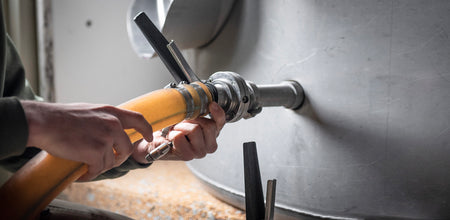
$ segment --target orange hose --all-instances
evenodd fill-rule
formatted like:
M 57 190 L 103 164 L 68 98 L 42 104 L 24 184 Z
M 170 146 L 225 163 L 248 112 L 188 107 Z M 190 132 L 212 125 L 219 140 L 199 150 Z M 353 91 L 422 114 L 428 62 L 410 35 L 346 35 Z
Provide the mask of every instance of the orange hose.
M 28 219 L 37 217 L 42 210 L 62 191 L 71 183 L 88 171 L 88 166 L 82 163 L 55 157 L 43 151 L 42 151 L 15 173 L 0 189 L 0 212 L 3 219 Z M 186 115 L 186 101 L 182 94 L 176 89 L 163 89 L 152 92 L 129 101 L 118 106 L 121 108 L 140 112 L 151 125 L 154 131 L 156 131 L 184 120 Z M 195 108 L 194 117 L 198 117 L 199 113 L 200 95 L 189 85 L 183 85 L 189 92 L 194 100 Z M 133 129 L 127 129 L 126 131 L 132 143 L 142 138 L 142 135 Z M 205 85 L 197 81 L 196 84 L 200 85 L 208 96 L 208 103 L 203 103 L 206 105 L 212 101 L 211 94 Z

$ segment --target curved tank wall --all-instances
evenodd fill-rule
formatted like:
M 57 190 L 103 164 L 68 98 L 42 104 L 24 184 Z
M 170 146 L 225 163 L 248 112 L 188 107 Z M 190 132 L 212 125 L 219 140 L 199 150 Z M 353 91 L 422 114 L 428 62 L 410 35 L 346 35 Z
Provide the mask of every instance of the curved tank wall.
M 189 163 L 192 170 L 223 199 L 239 205 L 244 189 L 242 143 L 256 140 L 263 184 L 267 179 L 277 178 L 276 206 L 298 213 L 320 216 L 351 217 L 450 218 L 450 124 L 450 1 L 373 0 L 325 1 L 303 0 L 282 1 L 262 0 L 237 1 L 228 22 L 219 36 L 206 47 L 187 51 L 188 58 L 202 79 L 219 70 L 233 71 L 258 84 L 276 83 L 288 79 L 298 80 L 304 87 L 307 99 L 303 108 L 297 111 L 281 108 L 266 108 L 255 118 L 226 125 L 219 138 L 219 148 L 217 153 Z

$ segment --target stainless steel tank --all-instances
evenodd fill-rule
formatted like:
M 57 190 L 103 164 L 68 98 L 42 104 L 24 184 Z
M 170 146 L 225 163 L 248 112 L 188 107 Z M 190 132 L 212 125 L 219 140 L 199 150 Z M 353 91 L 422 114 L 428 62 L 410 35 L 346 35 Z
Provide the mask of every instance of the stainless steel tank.
M 224 28 L 213 42 L 201 48 L 187 51 L 189 61 L 203 79 L 220 70 L 233 71 L 258 84 L 269 84 L 291 79 L 299 81 L 303 86 L 307 99 L 305 105 L 298 111 L 281 108 L 265 108 L 257 117 L 226 125 L 219 138 L 219 148 L 215 154 L 189 163 L 190 169 L 220 198 L 242 207 L 244 187 L 242 148 L 243 142 L 256 141 L 263 182 L 273 178 L 277 178 L 276 211 L 279 220 L 306 216 L 341 218 L 412 218 L 441 219 L 450 218 L 450 29 L 450 1 L 422 0 L 354 0 L 324 1 L 302 0 L 283 1 L 263 0 L 241 0 L 236 3 Z
M 256 140 L 263 182 L 269 179 L 277 178 L 276 219 L 306 219 L 318 217 L 339 218 L 375 218 L 450 219 L 450 72 L 450 0 L 339 0 L 335 1 L 299 0 L 276 1 L 270 0 L 237 0 L 228 17 L 233 1 L 209 1 L 205 4 L 197 0 L 135 0 L 130 10 L 132 17 L 141 6 L 158 20 L 163 33 L 188 48 L 194 45 L 203 47 L 186 51 L 187 59 L 202 79 L 207 79 L 213 73 L 219 71 L 232 71 L 257 84 L 272 84 L 287 80 L 295 80 L 301 83 L 307 97 L 302 108 L 296 111 L 283 108 L 266 108 L 255 118 L 227 124 L 219 137 L 219 148 L 215 154 L 188 163 L 191 169 L 215 196 L 243 209 L 244 184 L 242 143 Z M 148 45 L 135 47 L 139 40 L 129 25 L 131 41 L 140 56 Z M 197 43 L 187 39 L 202 39 L 202 43 Z

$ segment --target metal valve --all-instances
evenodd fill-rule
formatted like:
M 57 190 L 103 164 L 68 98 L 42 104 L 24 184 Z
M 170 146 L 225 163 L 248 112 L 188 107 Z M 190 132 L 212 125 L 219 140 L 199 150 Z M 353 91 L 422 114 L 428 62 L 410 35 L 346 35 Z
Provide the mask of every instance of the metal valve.
M 283 106 L 287 108 L 294 109 L 300 108 L 304 100 L 304 94 L 302 86 L 298 82 L 291 80 L 274 85 L 257 85 L 242 78 L 239 74 L 232 72 L 216 72 L 207 80 L 203 82 L 207 87 L 213 98 L 225 111 L 227 122 L 234 122 L 243 118 L 245 119 L 253 117 L 262 111 L 262 107 L 273 106 Z M 177 82 L 183 84 L 201 81 L 190 67 L 173 41 L 169 43 L 143 11 L 133 19 L 158 54 L 163 62 L 167 67 L 169 71 Z M 181 93 L 183 89 L 173 85 L 173 88 L 179 88 Z M 188 108 L 188 115 L 194 110 Z M 198 94 L 201 96 L 206 96 L 206 94 Z
M 292 109 L 297 109 L 303 104 L 304 96 L 303 90 L 301 86 L 298 82 L 292 80 L 283 82 L 275 85 L 257 85 L 253 82 L 244 80 L 239 74 L 232 72 L 216 72 L 207 80 L 206 85 L 211 84 L 217 92 L 217 103 L 226 111 L 227 122 L 234 122 L 243 118 L 245 119 L 253 117 L 262 111 L 262 107 L 275 106 L 283 106 Z

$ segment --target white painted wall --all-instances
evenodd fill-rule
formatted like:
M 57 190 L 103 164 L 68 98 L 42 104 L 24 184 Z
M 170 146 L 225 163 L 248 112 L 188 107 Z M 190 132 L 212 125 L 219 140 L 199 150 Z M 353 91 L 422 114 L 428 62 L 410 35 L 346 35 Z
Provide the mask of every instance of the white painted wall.
M 159 58 L 148 60 L 141 60 L 133 51 L 128 39 L 126 25 L 127 11 L 131 0 L 55 0 L 51 3 L 53 8 L 54 42 L 55 94 L 57 102 L 81 102 L 102 103 L 116 105 L 142 94 L 161 88 L 173 80 Z M 86 25 L 90 20 L 91 26 Z

